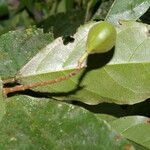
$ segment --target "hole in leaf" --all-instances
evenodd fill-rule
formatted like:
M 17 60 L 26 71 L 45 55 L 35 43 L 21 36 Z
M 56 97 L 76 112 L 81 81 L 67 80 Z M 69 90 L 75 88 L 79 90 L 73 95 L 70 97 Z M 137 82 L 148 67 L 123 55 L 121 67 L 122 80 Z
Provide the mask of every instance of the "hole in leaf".
M 69 36 L 64 36 L 63 39 L 63 44 L 66 45 L 69 43 L 75 42 L 74 41 L 75 39 L 73 37 Z

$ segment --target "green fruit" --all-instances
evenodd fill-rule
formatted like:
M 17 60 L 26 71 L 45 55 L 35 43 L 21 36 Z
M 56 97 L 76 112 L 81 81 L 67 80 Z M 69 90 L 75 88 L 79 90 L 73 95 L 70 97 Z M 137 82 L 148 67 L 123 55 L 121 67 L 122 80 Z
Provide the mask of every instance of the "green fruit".
M 102 53 L 106 52 L 110 50 L 114 47 L 116 40 L 116 35 L 117 35 L 115 27 L 110 23 L 105 21 L 102 21 L 98 23 L 91 28 L 88 34 L 87 43 L 86 42 L 87 53 Z

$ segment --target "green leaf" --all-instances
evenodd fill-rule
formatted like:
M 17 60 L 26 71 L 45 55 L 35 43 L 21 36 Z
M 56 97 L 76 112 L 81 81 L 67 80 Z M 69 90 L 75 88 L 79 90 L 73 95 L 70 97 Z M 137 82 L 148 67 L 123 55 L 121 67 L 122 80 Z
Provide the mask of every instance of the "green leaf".
M 5 103 L 2 91 L 2 80 L 0 78 L 0 123 L 2 119 L 5 114 Z
M 54 85 L 50 85 L 45 87 L 40 87 L 35 90 L 39 91 L 50 92 L 51 96 L 56 97 L 61 100 L 78 100 L 90 104 L 96 104 L 102 102 L 113 102 L 119 104 L 132 104 L 140 102 L 145 100 L 150 97 L 150 82 L 149 78 L 150 60 L 149 53 L 150 55 L 149 46 L 150 48 L 149 26 L 145 24 L 133 22 L 123 22 L 121 26 L 119 27 L 118 32 L 115 50 L 105 54 L 101 54 L 97 55 L 89 56 L 87 63 L 88 67 L 84 69 L 75 77 L 71 78 L 71 79 Z M 86 25 L 79 28 L 77 33 L 73 36 L 75 42 L 64 45 L 61 38 L 56 39 L 53 43 L 49 44 L 46 48 L 42 49 L 35 57 L 20 70 L 18 77 L 23 84 L 29 84 L 40 81 L 54 79 L 57 77 L 68 74 L 71 70 L 76 68 L 78 60 L 84 52 L 86 48 L 86 39 L 89 28 L 95 23 L 91 23 Z
M 66 0 L 60 0 L 59 5 L 58 3 L 57 11 L 58 13 L 62 12 L 66 12 L 67 11 L 66 6 Z
M 2 17 L 4 15 L 8 15 L 8 8 L 6 0 L 1 0 L 0 3 L 0 17 Z
M 11 18 L 8 19 L 0 22 L 1 27 L 0 32 L 0 34 L 3 34 L 11 30 L 14 30 L 19 27 L 19 28 L 23 28 L 31 26 L 32 23 L 33 25 L 33 20 L 30 18 L 28 13 L 26 12 L 28 11 L 23 11 L 19 13 L 18 13 Z
M 42 30 L 43 29 L 29 28 L 25 30 L 21 30 L 11 31 L 7 33 L 0 36 L 0 76 L 3 78 L 14 77 L 21 68 L 23 66 L 38 52 L 49 43 L 53 40 L 52 34 L 44 34 Z
M 34 9 L 34 3 L 35 5 L 34 0 L 23 0 L 21 1 L 28 9 L 28 10 L 32 12 Z
M 73 9 L 74 1 L 75 0 L 66 0 L 66 10 L 69 11 Z
M 125 117 L 118 119 L 115 120 L 111 122 L 111 126 L 117 131 L 125 137 L 132 141 L 133 141 L 139 144 L 140 145 L 144 145 L 142 146 L 149 148 L 150 150 L 150 123 L 149 125 L 150 119 L 142 116 L 128 116 L 130 117 Z
M 87 7 L 86 10 L 85 21 L 87 22 L 91 17 L 92 13 L 91 12 L 92 8 L 96 5 L 97 1 L 98 0 L 90 0 L 86 2 L 87 4 L 86 3 Z
M 1 134 L 0 143 L 0 149 L 17 149 L 15 150 L 24 149 L 28 150 L 46 149 L 51 149 L 55 150 L 66 149 L 74 149 L 72 150 L 80 149 L 84 150 L 89 149 L 97 150 L 98 149 L 105 150 L 110 148 L 110 146 L 112 150 L 123 150 L 128 147 L 134 149 L 131 143 L 122 137 L 118 134 L 111 128 L 109 124 L 102 120 L 98 120 L 93 114 L 86 110 L 79 107 L 68 104 L 63 103 L 48 99 L 40 98 L 35 98 L 27 96 L 14 96 L 14 97 L 7 99 L 7 112 L 0 125 L 0 136 Z
M 74 1 L 72 0 L 60 0 L 60 2 L 58 4 L 57 9 L 57 13 L 64 12 L 66 12 L 73 9 L 73 5 Z
M 96 118 L 100 120 L 104 120 L 108 122 L 110 122 L 117 119 L 115 118 L 117 117 L 111 116 L 113 115 L 103 114 L 95 114 Z
M 106 14 L 107 15 L 110 8 L 114 1 L 115 0 L 108 0 L 110 1 L 104 0 L 103 0 L 100 6 L 95 13 L 92 19 L 93 20 L 103 20 L 106 18 Z
M 106 21 L 107 20 L 115 24 L 118 24 L 119 22 L 119 20 L 137 20 L 139 18 L 149 9 L 150 5 L 150 1 L 148 0 L 133 0 L 135 1 L 127 0 L 115 0 L 106 17 Z

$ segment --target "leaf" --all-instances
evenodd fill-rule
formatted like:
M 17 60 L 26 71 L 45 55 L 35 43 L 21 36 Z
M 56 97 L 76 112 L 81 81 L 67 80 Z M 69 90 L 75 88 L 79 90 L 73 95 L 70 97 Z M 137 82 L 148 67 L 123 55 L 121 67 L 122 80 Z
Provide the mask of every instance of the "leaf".
M 40 29 L 33 28 L 29 28 L 25 30 L 21 30 L 11 31 L 7 33 L 0 36 L 0 76 L 3 78 L 14 77 L 21 68 L 23 66 L 38 52 L 49 43 L 53 40 L 53 38 L 51 34 L 44 34 L 42 30 Z
M 46 92 L 50 92 L 49 94 L 54 97 L 60 100 L 78 100 L 90 104 L 96 104 L 102 102 L 111 102 L 119 104 L 132 104 L 140 102 L 145 100 L 150 97 L 150 81 L 149 79 L 150 59 L 149 55 L 150 39 L 148 32 L 149 30 L 149 26 L 145 24 L 133 22 L 123 22 L 123 25 L 119 26 L 115 50 L 105 54 L 97 54 L 89 57 L 87 61 L 87 68 L 83 69 L 79 75 L 71 79 L 55 85 L 51 85 L 44 87 L 40 87 L 35 90 Z M 29 84 L 40 81 L 54 79 L 60 76 L 68 74 L 71 70 L 76 68 L 78 60 L 84 52 L 86 48 L 86 39 L 89 28 L 95 23 L 91 23 L 86 25 L 79 28 L 77 33 L 74 36 L 74 42 L 67 45 L 64 45 L 61 38 L 56 39 L 52 44 L 47 45 L 47 47 L 43 49 L 28 63 L 21 69 L 18 78 L 21 78 L 20 82 L 24 84 Z
M 86 8 L 85 22 L 89 21 L 92 16 L 92 12 L 91 14 L 92 10 L 91 12 L 92 8 L 93 8 L 98 5 L 99 5 L 97 1 L 98 0 L 90 0 L 85 2 Z
M 34 9 L 35 3 L 34 5 L 34 0 L 22 0 L 21 2 L 27 7 L 30 12 L 32 12 Z
M 149 121 L 150 123 L 150 118 L 148 118 L 141 116 L 128 116 L 130 117 L 125 117 L 118 119 L 115 120 L 111 122 L 111 126 L 117 131 L 125 137 L 132 141 L 133 141 L 139 144 L 140 145 L 144 145 L 142 146 L 149 148 L 150 150 L 150 134 L 149 136 L 150 130 L 150 126 Z
M 66 4 L 66 0 L 61 0 L 58 5 L 57 7 L 57 11 L 58 13 L 62 12 L 66 12 L 67 11 Z
M 93 20 L 104 20 L 105 19 L 108 12 L 110 8 L 114 1 L 115 0 L 111 0 L 107 1 L 108 0 L 104 1 L 106 0 L 102 1 L 101 5 L 100 6 L 95 13 L 92 19 Z
M 0 78 L 0 123 L 2 119 L 5 114 L 5 104 L 2 92 L 2 80 Z
M 28 11 L 23 10 L 25 11 L 23 11 L 19 13 L 16 14 L 18 15 L 13 16 L 13 17 L 6 20 L 1 21 L 0 26 L 1 24 L 0 35 L 5 33 L 11 30 L 14 30 L 18 28 L 19 26 L 19 28 L 23 28 L 31 26 L 32 23 L 33 25 L 33 20 L 30 18 L 28 13 L 26 12 Z
M 79 107 L 68 104 L 63 103 L 48 99 L 41 98 L 37 98 L 26 96 L 15 96 L 7 99 L 7 112 L 0 125 L 0 136 L 1 134 L 0 143 L 0 149 L 17 149 L 15 150 L 23 149 L 29 150 L 46 149 L 60 150 L 61 149 L 91 149 L 95 150 L 98 149 L 105 150 L 110 148 L 110 146 L 112 150 L 123 150 L 128 147 L 132 149 L 133 148 L 132 144 L 125 139 L 119 135 L 111 128 L 109 124 L 102 120 L 98 120 L 93 114 L 86 110 Z
M 119 22 L 119 20 L 137 20 L 139 18 L 149 9 L 150 5 L 150 1 L 148 0 L 133 0 L 135 1 L 127 0 L 115 0 L 108 13 L 106 17 L 106 21 L 107 20 L 115 24 L 118 24 Z
M 114 115 L 102 114 L 95 114 L 96 118 L 102 120 L 106 120 L 104 121 L 110 122 L 117 119 L 115 118 L 117 117 L 112 116 Z
M 8 10 L 7 3 L 5 0 L 1 0 L 0 3 L 0 17 L 4 16 L 2 15 L 7 15 L 8 14 Z

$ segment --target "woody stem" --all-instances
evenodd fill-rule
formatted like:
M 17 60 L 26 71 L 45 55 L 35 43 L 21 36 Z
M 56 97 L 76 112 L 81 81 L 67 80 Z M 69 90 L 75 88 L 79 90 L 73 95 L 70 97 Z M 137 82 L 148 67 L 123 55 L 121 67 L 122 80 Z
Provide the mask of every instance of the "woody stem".
M 35 88 L 41 86 L 45 86 L 51 84 L 53 84 L 66 80 L 75 75 L 80 71 L 80 68 L 76 69 L 75 71 L 73 71 L 70 73 L 68 75 L 59 77 L 53 80 L 49 80 L 40 82 L 33 83 L 25 85 L 19 85 L 14 87 L 8 88 L 3 88 L 3 93 L 7 95 L 7 94 L 19 91 L 23 91 L 29 89 Z
M 86 51 L 80 59 L 79 59 L 77 68 L 73 71 L 68 74 L 69 75 L 59 77 L 55 79 L 51 80 L 44 81 L 40 82 L 33 83 L 25 85 L 18 85 L 14 87 L 3 88 L 3 93 L 7 95 L 7 94 L 15 92 L 22 91 L 29 89 L 35 88 L 40 86 L 44 86 L 57 83 L 63 81 L 67 80 L 71 77 L 75 76 L 81 69 L 81 67 L 85 59 L 87 58 L 88 54 Z
M 7 94 L 15 92 L 22 91 L 29 89 L 35 88 L 40 86 L 44 86 L 57 83 L 63 81 L 67 80 L 71 77 L 75 76 L 81 69 L 81 64 L 82 66 L 83 60 L 82 62 L 78 62 L 78 67 L 73 71 L 68 74 L 69 75 L 59 77 L 53 80 L 49 80 L 40 82 L 33 83 L 25 85 L 18 85 L 14 87 L 3 88 L 3 93 L 7 95 Z

